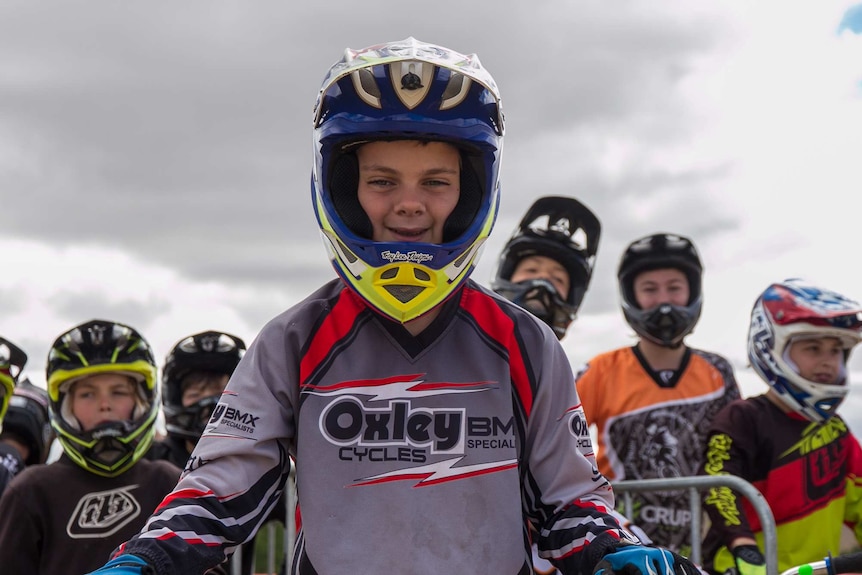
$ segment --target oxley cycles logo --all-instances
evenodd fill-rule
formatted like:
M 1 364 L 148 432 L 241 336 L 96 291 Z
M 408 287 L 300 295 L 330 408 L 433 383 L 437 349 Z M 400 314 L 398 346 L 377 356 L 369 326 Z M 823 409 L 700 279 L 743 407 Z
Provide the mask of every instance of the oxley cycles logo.
M 422 252 L 412 251 L 405 253 L 398 250 L 394 251 L 386 250 L 380 253 L 380 257 L 392 263 L 398 262 L 421 263 L 432 261 L 435 257 L 431 254 Z
M 563 415 L 569 417 L 568 427 L 571 435 L 577 439 L 577 447 L 582 451 L 592 453 L 592 444 L 589 432 L 589 426 L 582 408 L 580 405 L 569 410 Z
M 474 394 L 496 389 L 496 385 L 486 382 L 464 383 L 427 383 L 417 374 L 377 380 L 346 382 L 324 388 L 306 387 L 304 393 L 333 398 L 322 410 L 319 417 L 319 428 L 328 442 L 339 447 L 338 457 L 343 461 L 426 463 L 431 456 L 457 456 L 453 459 L 430 464 L 427 475 L 438 475 L 445 471 L 447 477 L 463 476 L 465 468 L 453 467 L 469 449 L 514 450 L 514 418 L 468 416 L 466 407 L 427 407 L 414 404 L 418 399 L 455 394 Z M 496 461 L 491 464 L 483 464 L 488 469 L 499 469 L 502 462 Z M 394 471 L 388 480 L 407 478 Z M 424 474 L 411 467 L 411 472 Z M 506 460 L 506 467 L 513 462 Z

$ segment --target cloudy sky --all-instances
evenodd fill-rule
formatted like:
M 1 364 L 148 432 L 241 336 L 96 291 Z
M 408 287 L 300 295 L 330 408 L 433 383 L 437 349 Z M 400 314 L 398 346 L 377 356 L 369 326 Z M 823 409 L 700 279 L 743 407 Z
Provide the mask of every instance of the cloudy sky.
M 525 209 L 540 195 L 572 194 L 591 207 L 602 220 L 603 232 L 594 279 L 578 320 L 564 344 L 574 364 L 634 340 L 619 311 L 615 272 L 620 252 L 631 239 L 660 230 L 694 238 L 705 263 L 705 310 L 689 344 L 721 353 L 734 363 L 746 396 L 763 390 L 745 362 L 747 318 L 753 300 L 771 281 L 800 276 L 862 299 L 857 251 L 862 110 L 862 11 L 846 1 L 607 2 L 588 0 L 405 3 L 379 0 L 310 2 L 254 1 L 117 2 L 102 0 L 47 2 L 8 0 L 0 5 L 0 208 L 0 333 L 29 352 L 28 376 L 42 384 L 49 342 L 70 326 L 97 317 L 127 322 L 142 331 L 162 358 L 180 337 L 206 329 L 226 329 L 250 341 L 269 319 L 333 276 L 310 208 L 311 110 L 324 73 L 346 48 L 411 37 L 478 54 L 501 88 L 507 119 L 501 216 L 473 278 L 487 285 L 493 274 L 498 254 Z M 844 413 L 862 412 L 862 356 L 851 365 L 859 373 Z M 862 434 L 862 416 L 850 420 Z

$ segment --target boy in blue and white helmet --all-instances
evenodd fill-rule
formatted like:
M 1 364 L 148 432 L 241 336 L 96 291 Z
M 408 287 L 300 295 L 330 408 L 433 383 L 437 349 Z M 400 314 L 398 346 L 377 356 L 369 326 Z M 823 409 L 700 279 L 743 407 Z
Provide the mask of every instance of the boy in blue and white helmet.
M 862 305 L 836 292 L 797 279 L 772 284 L 758 297 L 752 309 L 747 351 L 752 367 L 770 388 L 766 393 L 732 403 L 719 412 L 711 425 L 706 458 L 701 473 L 710 475 L 733 474 L 750 482 L 762 492 L 775 517 L 778 546 L 778 572 L 840 553 L 843 525 L 853 528 L 857 542 L 862 542 L 862 447 L 837 411 L 849 390 L 847 363 L 851 352 L 862 340 Z M 704 543 L 705 568 L 716 574 L 734 570 L 740 575 L 764 575 L 766 568 L 762 550 L 764 542 L 762 528 L 752 509 L 727 488 L 715 488 L 705 495 L 705 508 L 712 522 Z
M 497 86 L 475 57 L 411 39 L 346 52 L 325 77 L 315 109 L 312 192 L 314 209 L 338 277 L 267 324 L 239 363 L 178 485 L 140 534 L 127 543 L 100 574 L 204 573 L 254 534 L 279 496 L 294 457 L 299 519 L 290 574 L 410 573 L 418 575 L 454 572 L 507 574 L 530 573 L 529 522 L 537 528 L 540 551 L 567 574 L 637 569 L 692 575 L 695 568 L 682 557 L 636 545 L 612 516 L 613 496 L 609 483 L 598 473 L 569 365 L 554 333 L 523 310 L 468 279 L 497 213 L 503 118 Z

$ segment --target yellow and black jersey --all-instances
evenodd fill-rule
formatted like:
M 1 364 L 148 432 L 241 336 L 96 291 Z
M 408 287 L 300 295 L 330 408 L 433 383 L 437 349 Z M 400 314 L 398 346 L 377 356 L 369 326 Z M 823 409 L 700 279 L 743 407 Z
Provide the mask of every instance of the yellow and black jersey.
M 815 424 L 793 413 L 786 413 L 762 395 L 733 403 L 717 415 L 710 431 L 707 453 L 702 472 L 710 475 L 731 474 L 749 481 L 763 494 L 775 518 L 778 540 L 778 572 L 839 552 L 842 527 L 844 523 L 854 528 L 857 540 L 862 541 L 862 449 L 842 418 L 834 416 L 822 424 Z M 704 542 L 704 566 L 711 571 L 721 573 L 733 565 L 733 559 L 725 544 L 739 537 L 754 537 L 763 549 L 762 527 L 750 503 L 727 488 L 716 488 L 704 494 L 704 506 L 711 519 L 711 526 Z

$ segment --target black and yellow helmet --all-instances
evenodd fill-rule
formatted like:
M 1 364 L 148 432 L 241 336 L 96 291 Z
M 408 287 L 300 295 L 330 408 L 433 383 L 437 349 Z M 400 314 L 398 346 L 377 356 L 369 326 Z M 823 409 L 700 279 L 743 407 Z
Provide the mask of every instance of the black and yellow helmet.
M 50 406 L 51 423 L 67 456 L 85 469 L 99 475 L 113 477 L 126 471 L 144 455 L 151 445 L 155 430 L 154 426 L 159 407 L 156 364 L 152 350 L 146 340 L 133 328 L 116 322 L 101 320 L 93 320 L 77 326 L 59 336 L 53 344 L 49 353 L 46 374 Z M 72 385 L 83 378 L 104 373 L 117 373 L 129 376 L 137 383 L 136 405 L 131 420 L 106 423 L 88 431 L 82 430 L 81 425 L 72 414 L 68 399 Z
M 0 427 L 2 427 L 2 422 L 8 408 L 9 402 L 23 368 L 27 361 L 27 354 L 17 346 L 5 338 L 0 337 Z

